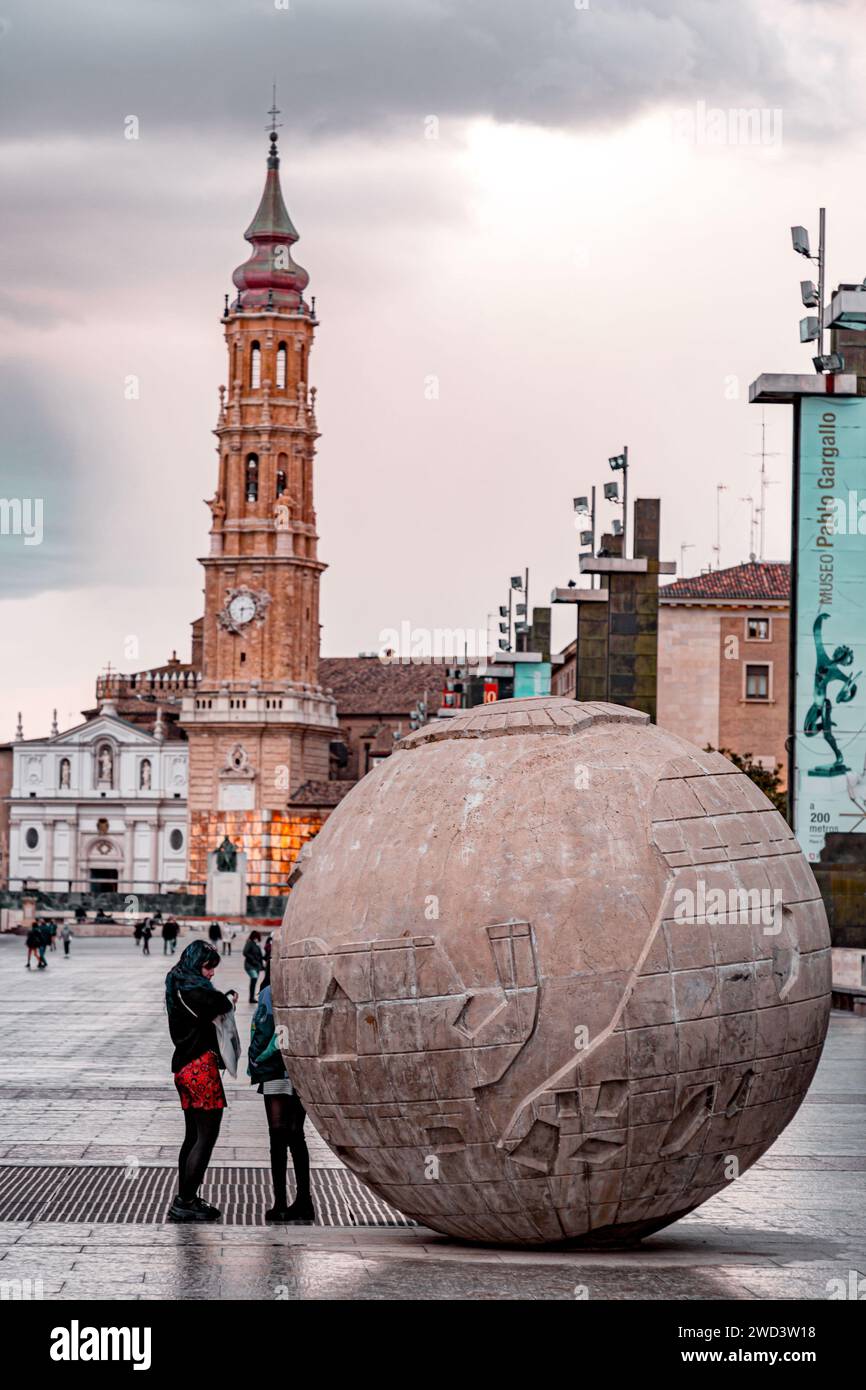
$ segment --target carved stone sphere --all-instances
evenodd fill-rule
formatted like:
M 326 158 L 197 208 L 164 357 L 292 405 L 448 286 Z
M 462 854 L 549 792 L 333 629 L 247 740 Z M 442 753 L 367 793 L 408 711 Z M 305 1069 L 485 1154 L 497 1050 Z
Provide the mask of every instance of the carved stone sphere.
M 403 1213 L 440 1232 L 477 1241 L 625 1245 L 672 1222 L 728 1186 L 766 1151 L 796 1113 L 818 1063 L 830 1012 L 830 951 L 826 918 L 813 875 L 786 822 L 751 781 L 720 754 L 703 752 L 626 708 L 551 697 L 493 703 L 433 722 L 405 740 L 342 801 L 301 861 L 275 954 L 274 999 L 287 1068 L 317 1129 L 352 1172 Z

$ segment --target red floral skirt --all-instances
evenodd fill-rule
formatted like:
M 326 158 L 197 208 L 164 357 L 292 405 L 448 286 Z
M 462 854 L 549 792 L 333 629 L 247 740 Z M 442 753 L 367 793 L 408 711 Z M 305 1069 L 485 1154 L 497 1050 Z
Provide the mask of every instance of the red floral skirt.
M 213 1110 L 226 1108 L 226 1099 L 218 1067 L 216 1052 L 209 1051 L 184 1066 L 181 1070 L 173 1075 L 183 1109 L 200 1109 Z

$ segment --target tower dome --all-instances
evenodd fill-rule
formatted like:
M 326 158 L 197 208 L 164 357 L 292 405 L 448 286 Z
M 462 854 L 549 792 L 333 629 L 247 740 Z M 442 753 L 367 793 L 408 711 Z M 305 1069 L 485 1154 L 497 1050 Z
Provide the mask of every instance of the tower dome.
M 239 291 L 238 307 L 244 310 L 272 308 L 279 309 L 295 309 L 303 305 L 303 292 L 310 280 L 307 271 L 293 260 L 290 249 L 298 239 L 298 234 L 287 211 L 281 189 L 279 175 L 278 135 L 275 129 L 271 133 L 265 186 L 258 209 L 243 237 L 253 246 L 252 255 L 233 272 L 233 282 Z

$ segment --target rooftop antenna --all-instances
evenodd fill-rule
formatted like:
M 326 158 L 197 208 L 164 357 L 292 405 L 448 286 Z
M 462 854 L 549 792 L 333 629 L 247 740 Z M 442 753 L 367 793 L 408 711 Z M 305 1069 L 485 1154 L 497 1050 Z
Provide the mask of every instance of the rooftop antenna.
M 749 562 L 754 563 L 757 557 L 755 551 L 757 524 L 757 509 L 752 496 L 740 497 L 740 500 L 750 505 L 750 543 Z
M 716 540 L 715 544 L 712 548 L 714 553 L 716 562 L 715 566 L 718 571 L 721 567 L 720 560 L 720 513 L 721 493 L 727 489 L 727 485 L 719 483 L 716 488 Z
M 760 499 L 759 504 L 756 508 L 756 513 L 759 523 L 758 557 L 763 563 L 765 548 L 766 489 L 770 486 L 776 484 L 778 480 L 769 479 L 767 475 L 766 464 L 766 458 L 779 456 L 779 451 L 772 451 L 768 453 L 766 449 L 766 431 L 765 412 L 762 407 L 761 424 L 761 447 L 760 452 L 749 456 L 761 458 L 760 480 Z

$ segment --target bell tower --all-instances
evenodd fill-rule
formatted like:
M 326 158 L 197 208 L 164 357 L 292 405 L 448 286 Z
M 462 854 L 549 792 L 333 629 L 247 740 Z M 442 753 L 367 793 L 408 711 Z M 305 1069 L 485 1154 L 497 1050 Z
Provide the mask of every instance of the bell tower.
M 314 303 L 303 298 L 310 277 L 291 255 L 298 237 L 281 194 L 277 130 L 272 126 L 263 198 L 245 236 L 253 251 L 232 277 L 238 294 L 230 305 L 228 295 L 222 319 L 228 356 L 228 388 L 221 387 L 217 436 L 219 461 L 216 491 L 208 503 L 212 517 L 209 554 L 203 558 L 205 603 L 201 676 L 194 695 L 185 697 L 181 721 L 189 740 L 190 879 L 205 879 L 208 855 L 226 835 L 247 853 L 249 892 L 281 892 L 302 841 L 319 828 L 328 805 L 329 743 L 338 730 L 334 699 L 318 685 L 320 575 L 326 567 L 318 558 L 312 475 L 316 443 L 315 390 L 309 386 L 311 352 L 317 323 Z M 291 810 L 299 796 L 303 809 Z

